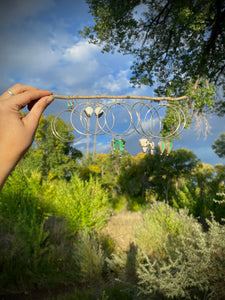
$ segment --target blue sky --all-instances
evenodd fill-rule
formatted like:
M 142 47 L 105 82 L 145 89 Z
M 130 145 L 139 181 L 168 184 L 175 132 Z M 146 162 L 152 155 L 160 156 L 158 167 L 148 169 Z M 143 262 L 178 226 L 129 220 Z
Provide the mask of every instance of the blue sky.
M 88 13 L 89 9 L 84 0 L 9 0 L 0 2 L 0 63 L 1 67 L 0 82 L 0 91 L 2 92 L 17 82 L 53 91 L 54 94 L 71 95 L 97 95 L 101 94 L 118 95 L 131 95 L 154 96 L 153 88 L 145 87 L 133 89 L 129 82 L 131 61 L 132 57 L 119 54 L 102 54 L 100 48 L 90 44 L 79 35 L 78 31 L 84 27 L 93 24 L 92 16 Z M 211 127 L 211 133 L 205 140 L 203 135 L 199 136 L 194 130 L 184 130 L 181 135 L 181 139 L 174 141 L 174 149 L 185 148 L 193 151 L 202 162 L 211 164 L 224 163 L 224 160 L 218 158 L 210 147 L 221 132 L 225 131 L 224 119 L 213 116 L 209 120 Z M 134 134 L 127 137 L 126 149 L 134 156 L 141 151 L 138 141 L 140 136 Z M 110 148 L 110 138 L 101 136 L 97 138 L 97 152 L 108 152 Z M 56 114 L 67 106 L 62 100 L 56 100 L 46 110 L 45 114 Z M 86 141 L 82 141 L 77 146 L 80 150 L 85 151 Z M 92 146 L 92 141 L 90 141 L 90 151 Z

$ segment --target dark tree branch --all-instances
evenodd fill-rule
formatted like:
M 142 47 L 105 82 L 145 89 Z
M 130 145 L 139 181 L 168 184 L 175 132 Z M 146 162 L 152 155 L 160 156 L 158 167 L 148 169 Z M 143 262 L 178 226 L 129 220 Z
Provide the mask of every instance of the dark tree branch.
M 166 23 L 165 22 L 168 16 L 170 11 L 171 11 L 172 6 L 169 7 L 170 3 L 168 1 L 167 3 L 159 13 L 151 22 L 151 23 L 148 24 L 143 27 L 146 27 L 147 29 L 144 40 L 143 39 L 142 48 L 146 42 L 147 38 L 148 40 L 149 33 L 152 28 L 153 25 L 156 21 L 156 25 L 160 24 L 160 22 L 159 21 L 161 17 L 168 7 L 170 8 L 168 9 L 162 22 L 162 23 Z M 145 28 L 144 29 L 145 31 Z

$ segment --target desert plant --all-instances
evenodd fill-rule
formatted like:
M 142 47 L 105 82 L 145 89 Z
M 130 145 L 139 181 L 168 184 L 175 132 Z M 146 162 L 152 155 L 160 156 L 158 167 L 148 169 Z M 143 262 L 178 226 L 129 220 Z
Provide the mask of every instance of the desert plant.
M 224 299 L 224 277 L 225 271 L 224 258 L 222 254 L 225 250 L 225 243 L 223 238 L 225 231 L 225 227 L 221 225 L 214 220 L 209 222 L 209 232 L 203 232 L 201 225 L 192 217 L 188 215 L 188 210 L 181 210 L 178 212 L 161 204 L 155 204 L 148 214 L 148 219 L 145 218 L 144 235 L 138 234 L 138 240 L 141 247 L 138 258 L 137 270 L 138 278 L 138 285 L 141 293 L 152 297 L 161 295 L 163 297 L 181 299 Z M 146 235 L 149 231 L 149 243 L 146 243 Z
M 221 225 L 220 223 L 216 222 L 213 216 L 211 221 L 207 221 L 209 226 L 209 230 L 207 234 L 208 242 L 208 246 L 210 250 L 210 265 L 208 266 L 207 273 L 209 278 L 210 294 L 210 299 L 225 299 L 225 261 L 224 257 L 225 249 L 225 238 L 224 240 L 225 232 L 225 225 Z
M 144 226 L 140 226 L 136 228 L 136 238 L 139 248 L 143 249 L 149 255 L 153 256 L 157 258 L 162 258 L 167 255 L 168 250 L 173 241 L 178 243 L 178 237 L 183 231 L 187 234 L 193 234 L 193 219 L 188 216 L 188 210 L 182 210 L 178 213 L 175 209 L 166 204 L 159 202 L 154 202 L 150 207 L 150 209 L 145 210 L 143 214 Z M 170 250 L 170 254 L 175 250 L 173 246 Z
M 77 240 L 74 244 L 73 250 L 72 259 L 75 265 L 77 272 L 77 281 L 80 283 L 85 283 L 91 285 L 99 285 L 103 280 L 102 276 L 104 264 L 104 260 L 105 258 L 104 253 L 97 237 L 93 233 L 89 233 L 87 229 L 85 229 L 79 233 L 79 236 Z
M 139 290 L 138 294 L 141 299 L 145 297 L 152 299 L 224 299 L 224 279 L 225 269 L 224 260 L 225 244 L 224 239 L 225 227 L 217 222 L 213 219 L 209 222 L 209 232 L 204 232 L 198 221 L 188 214 L 187 210 L 182 209 L 178 211 L 162 203 L 154 203 L 149 210 L 144 213 L 144 224 L 137 228 L 136 241 L 138 246 L 135 250 L 135 255 L 132 256 L 132 261 L 133 268 L 127 268 L 131 252 L 113 254 L 111 258 L 107 258 L 108 267 L 117 279 L 124 284 L 127 283 L 127 287 L 135 291 L 135 287 Z M 136 277 L 136 281 L 131 279 Z

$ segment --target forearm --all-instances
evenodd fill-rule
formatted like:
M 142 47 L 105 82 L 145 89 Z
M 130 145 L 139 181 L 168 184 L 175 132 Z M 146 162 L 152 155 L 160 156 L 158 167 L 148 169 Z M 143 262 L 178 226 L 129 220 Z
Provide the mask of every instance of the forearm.
M 13 158 L 8 155 L 3 155 L 2 151 L 0 154 L 0 191 L 1 191 L 4 184 L 12 170 L 14 169 L 16 165 L 19 160 L 19 156 L 18 158 L 14 157 Z
M 18 140 L 17 143 L 11 142 L 10 143 L 8 139 L 0 139 L 0 188 L 0 192 L 2 188 L 9 175 L 15 167 L 23 155 L 25 151 L 25 150 L 20 149 L 17 144 L 19 144 Z M 21 142 L 20 145 L 22 144 Z
M 7 144 L 3 144 L 3 145 L 0 150 L 0 192 L 5 182 L 9 175 L 15 167 L 20 159 L 23 155 L 23 153 L 15 152 L 13 152 L 11 147 L 3 147 Z

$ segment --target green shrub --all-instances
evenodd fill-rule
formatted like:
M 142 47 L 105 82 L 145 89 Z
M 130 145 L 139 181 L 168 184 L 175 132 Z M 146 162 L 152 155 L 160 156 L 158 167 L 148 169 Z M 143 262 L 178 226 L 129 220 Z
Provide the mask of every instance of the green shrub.
M 7 182 L 0 196 L 0 290 L 23 291 L 41 287 L 54 288 L 57 284 L 87 286 L 90 292 L 68 294 L 68 299 L 121 299 L 176 299 L 216 299 L 221 300 L 225 298 L 225 262 L 224 258 L 225 248 L 225 226 L 216 222 L 213 217 L 208 221 L 209 231 L 204 233 L 199 222 L 191 216 L 186 209 L 177 210 L 162 203 L 155 202 L 143 212 L 143 222 L 140 227 L 136 228 L 136 239 L 135 244 L 131 244 L 129 250 L 115 254 L 113 242 L 107 237 L 97 235 L 96 231 L 104 225 L 109 216 L 110 208 L 107 194 L 101 187 L 98 181 L 92 179 L 88 182 L 84 182 L 77 176 L 73 176 L 69 182 L 62 180 L 41 182 L 40 173 L 17 169 Z M 93 289 L 93 298 L 90 290 Z
M 145 253 L 141 253 L 137 269 L 139 290 L 142 294 L 152 296 L 160 295 L 169 299 L 202 299 L 203 295 L 208 291 L 208 274 L 205 272 L 210 263 L 209 253 L 203 253 L 202 247 L 195 248 L 192 243 L 182 252 L 178 248 L 176 257 L 172 257 L 168 254 L 164 259 L 153 259 L 152 257 L 148 257 Z
M 43 212 L 39 204 L 38 197 L 38 192 L 40 189 L 38 178 L 37 180 L 38 174 L 36 173 L 32 173 L 26 174 L 22 169 L 18 168 L 13 173 L 8 179 L 0 195 L 0 215 L 9 226 L 11 225 L 8 223 L 13 223 L 19 219 L 23 220 L 23 221 L 27 220 L 28 222 L 33 219 L 34 215 L 38 219 L 39 223 L 43 218 Z
M 73 280 L 72 274 L 76 271 L 70 269 L 71 253 L 72 243 L 67 237 L 70 233 L 62 221 L 53 222 L 54 217 L 46 219 L 40 220 L 38 207 L 35 208 L 35 199 L 20 196 L 19 200 L 19 205 L 17 211 L 17 219 L 7 219 L 5 213 L 3 218 L 1 218 L 0 231 L 0 291 L 15 291 L 20 292 L 35 288 L 50 287 L 58 283 L 66 282 L 67 284 Z M 52 224 L 48 221 L 51 219 Z M 15 204 L 17 199 L 15 198 Z
M 64 217 L 69 223 L 75 233 L 84 228 L 95 229 L 99 229 L 103 227 L 110 214 L 110 210 L 108 196 L 102 188 L 98 180 L 91 179 L 87 182 L 82 181 L 77 175 L 74 175 L 69 182 L 65 181 L 59 181 L 45 182 L 43 185 L 43 205 L 49 208 L 49 212 L 51 211 L 53 215 Z

